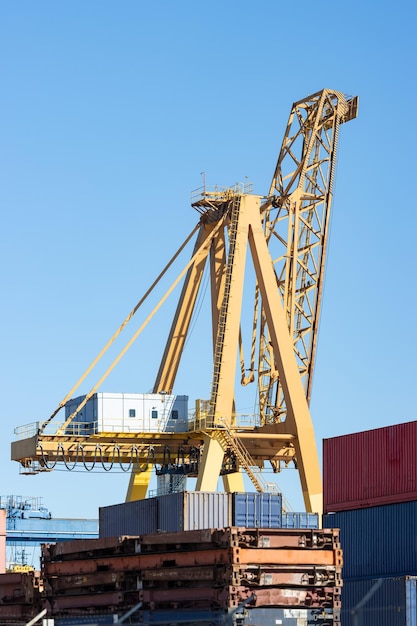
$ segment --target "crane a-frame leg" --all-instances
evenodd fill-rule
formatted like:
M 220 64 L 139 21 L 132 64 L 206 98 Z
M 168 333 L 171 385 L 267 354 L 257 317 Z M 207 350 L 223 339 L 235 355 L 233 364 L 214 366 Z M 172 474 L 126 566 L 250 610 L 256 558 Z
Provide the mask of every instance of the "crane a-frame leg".
M 322 493 L 321 476 L 312 422 L 308 405 L 297 364 L 285 314 L 279 292 L 272 262 L 260 219 L 260 197 L 244 195 L 240 199 L 236 225 L 234 254 L 229 257 L 229 283 L 227 287 L 227 305 L 220 314 L 219 324 L 224 323 L 224 329 L 219 330 L 215 352 L 216 369 L 212 393 L 213 414 L 212 418 L 213 438 L 207 436 L 197 482 L 196 490 L 216 490 L 223 457 L 223 449 L 215 437 L 216 427 L 221 427 L 222 418 L 231 426 L 234 398 L 234 387 L 231 383 L 235 378 L 246 252 L 249 244 L 267 322 L 276 367 L 283 389 L 287 411 L 286 422 L 276 424 L 276 431 L 293 435 L 297 462 L 307 512 L 322 512 Z
M 146 470 L 142 471 L 132 471 L 130 478 L 126 497 L 126 501 L 133 501 L 140 500 L 146 498 L 146 496 L 153 469 L 153 465 L 149 464 Z
M 306 508 L 307 512 L 322 512 L 322 486 L 321 475 L 313 426 L 308 404 L 302 384 L 282 304 L 276 284 L 276 278 L 268 249 L 259 219 L 259 212 L 255 210 L 250 221 L 249 241 L 256 274 L 260 289 L 277 368 L 284 393 L 287 410 L 287 416 L 284 424 L 276 425 L 285 427 L 285 432 L 294 435 L 297 464 Z

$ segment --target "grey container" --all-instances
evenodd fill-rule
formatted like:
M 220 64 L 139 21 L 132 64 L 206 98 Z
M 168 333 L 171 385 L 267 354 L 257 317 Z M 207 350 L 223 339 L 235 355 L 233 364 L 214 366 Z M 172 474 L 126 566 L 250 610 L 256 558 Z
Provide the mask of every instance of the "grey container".
M 417 626 L 417 596 L 416 577 L 406 576 L 402 577 L 356 580 L 344 580 L 341 596 L 341 621 L 344 626 Z
M 282 494 L 260 493 L 232 493 L 232 525 L 235 526 L 251 528 L 282 528 Z
M 295 529 L 319 529 L 319 517 L 318 513 L 294 512 L 282 512 L 282 528 Z
M 99 538 L 127 535 L 136 536 L 144 534 L 155 533 L 158 529 L 158 498 L 147 499 L 123 503 L 99 508 Z
M 417 557 L 416 540 L 417 518 L 417 501 L 408 502 L 346 511 L 323 515 L 323 528 L 340 528 L 340 540 L 344 555 L 343 579 L 369 578 L 381 576 L 388 577 L 407 575 L 417 575 Z
M 161 496 L 157 497 L 158 503 L 158 530 L 162 532 L 173 532 L 199 529 L 218 528 L 225 528 L 231 526 L 231 494 L 219 492 L 189 492 L 185 491 Z

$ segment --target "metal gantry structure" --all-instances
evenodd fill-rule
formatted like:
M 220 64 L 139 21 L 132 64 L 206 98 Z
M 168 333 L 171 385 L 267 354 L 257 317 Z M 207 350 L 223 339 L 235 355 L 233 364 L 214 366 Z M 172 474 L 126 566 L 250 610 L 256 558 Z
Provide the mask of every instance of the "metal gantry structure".
M 260 471 L 268 461 L 275 472 L 292 463 L 298 468 L 306 511 L 322 512 L 321 476 L 313 425 L 309 409 L 316 352 L 337 153 L 339 126 L 357 116 L 358 99 L 333 90 L 325 89 L 293 104 L 269 190 L 265 196 L 253 194 L 249 186 L 239 184 L 226 188 L 202 188 L 193 193 L 191 203 L 200 215 L 198 224 L 174 257 L 195 237 L 193 255 L 160 302 L 158 308 L 182 280 L 182 289 L 153 390 L 154 394 L 172 394 L 205 271 L 210 277 L 213 372 L 209 399 L 196 401 L 195 411 L 183 432 L 96 432 L 87 436 L 70 430 L 69 426 L 146 324 L 142 325 L 110 368 L 59 429 L 48 432 L 53 419 L 140 307 L 165 270 L 132 311 L 100 354 L 47 421 L 32 429 L 17 429 L 18 439 L 12 443 L 12 456 L 26 472 L 49 471 L 57 462 L 114 463 L 115 459 L 128 464 L 132 470 L 127 499 L 145 498 L 153 464 L 165 464 L 167 449 L 180 467 L 197 476 L 196 490 L 214 491 L 221 474 L 227 491 L 243 491 L 243 472 L 247 473 L 258 492 L 266 488 Z M 250 426 L 239 423 L 235 380 L 241 363 L 240 385 L 257 385 L 256 421 Z M 243 297 L 250 259 L 254 284 L 249 356 L 248 363 L 244 354 Z
M 51 512 L 42 504 L 42 498 L 9 495 L 0 497 L 0 509 L 4 509 L 6 513 L 6 543 L 7 553 L 6 560 L 9 568 L 16 572 L 23 572 L 32 569 L 27 560 L 31 552 L 38 551 L 42 543 L 73 540 L 78 539 L 93 539 L 98 538 L 98 519 L 81 519 L 53 518 Z

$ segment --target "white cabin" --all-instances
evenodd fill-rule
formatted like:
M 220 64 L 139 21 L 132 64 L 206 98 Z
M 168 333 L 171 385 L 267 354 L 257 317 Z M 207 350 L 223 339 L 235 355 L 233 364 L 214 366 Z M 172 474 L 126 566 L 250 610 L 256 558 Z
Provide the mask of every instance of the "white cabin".
M 84 435 L 100 432 L 188 432 L 188 396 L 167 394 L 163 393 L 157 394 L 101 393 L 97 392 L 91 397 L 83 408 L 74 417 L 66 430 L 67 434 Z M 85 395 L 69 400 L 65 405 L 65 420 L 69 417 L 78 407 L 86 397 Z

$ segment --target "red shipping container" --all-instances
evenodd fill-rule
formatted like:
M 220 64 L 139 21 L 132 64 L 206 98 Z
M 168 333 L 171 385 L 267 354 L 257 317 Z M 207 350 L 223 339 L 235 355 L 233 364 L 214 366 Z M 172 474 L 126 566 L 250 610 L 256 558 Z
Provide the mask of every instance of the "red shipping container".
M 323 440 L 323 505 L 324 513 L 338 512 L 394 503 L 398 503 L 417 500 L 417 421 L 395 425 Z

